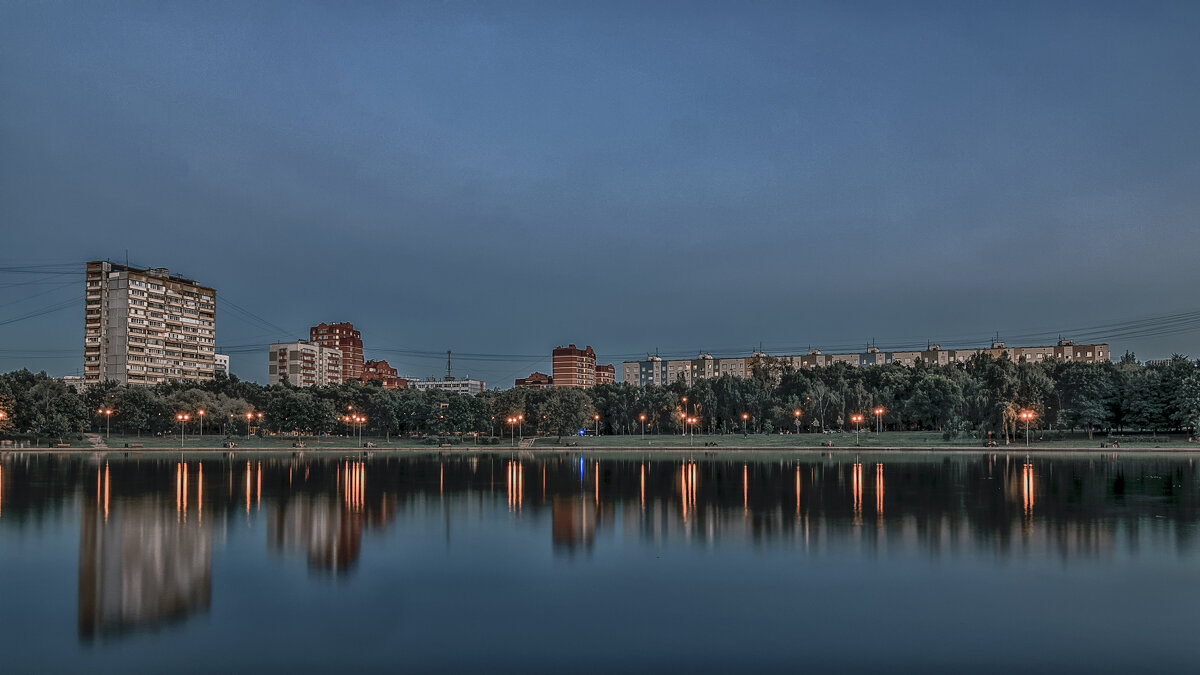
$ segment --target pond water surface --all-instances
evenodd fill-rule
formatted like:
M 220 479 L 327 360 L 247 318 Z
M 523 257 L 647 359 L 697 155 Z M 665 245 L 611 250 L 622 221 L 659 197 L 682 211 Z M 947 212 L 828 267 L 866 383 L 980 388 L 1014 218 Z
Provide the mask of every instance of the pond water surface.
M 381 454 L 371 457 L 332 454 L 284 455 L 66 455 L 9 453 L 0 458 L 0 647 L 4 672 L 423 671 L 782 671 L 1065 672 L 1193 671 L 1200 657 L 1194 622 L 1200 610 L 1200 485 L 1195 456 L 943 454 L 641 455 Z

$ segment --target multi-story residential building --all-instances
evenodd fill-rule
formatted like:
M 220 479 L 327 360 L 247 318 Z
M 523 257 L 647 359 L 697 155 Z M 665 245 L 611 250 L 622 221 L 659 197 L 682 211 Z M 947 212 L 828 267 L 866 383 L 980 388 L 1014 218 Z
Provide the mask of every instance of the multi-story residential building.
M 141 269 L 104 261 L 86 263 L 84 378 L 87 384 L 113 380 L 123 384 L 154 384 L 170 380 L 204 381 L 213 379 L 215 355 L 215 290 L 179 276 L 173 276 L 164 268 Z
M 341 350 L 301 340 L 293 343 L 276 343 L 270 345 L 268 372 L 269 385 L 281 384 L 285 379 L 292 385 L 299 387 L 324 386 L 341 383 L 344 370 L 342 362 L 343 354 Z
M 224 374 L 227 378 L 230 374 L 230 359 L 229 355 L 223 354 L 214 354 L 214 374 Z
M 398 376 L 398 371 L 385 360 L 370 360 L 364 362 L 360 382 L 364 385 L 373 380 L 379 380 L 384 388 L 391 389 L 407 388 L 407 380 Z
M 338 323 L 328 324 L 324 323 L 311 327 L 309 341 L 313 343 L 340 350 L 342 354 L 342 368 L 341 381 L 361 381 L 364 366 L 363 345 L 360 332 L 350 323 Z
M 431 378 L 424 380 L 408 379 L 408 386 L 419 391 L 432 390 L 440 390 L 445 392 L 472 395 L 477 395 L 483 392 L 486 388 L 485 382 L 476 380 L 468 379 L 446 378 L 441 380 Z
M 595 384 L 598 385 L 615 383 L 615 367 L 610 364 L 605 365 L 597 365 L 595 371 Z
M 594 386 L 596 382 L 596 357 L 593 348 L 589 346 L 582 350 L 577 348 L 573 343 L 565 347 L 559 346 L 552 351 L 552 371 L 553 383 L 555 387 L 574 387 L 589 388 Z
M 549 388 L 553 387 L 553 377 L 549 375 L 538 372 L 534 372 L 525 378 L 520 378 L 515 380 L 515 387 L 542 388 Z
M 750 357 L 714 358 L 707 354 L 700 354 L 696 359 L 680 360 L 664 360 L 657 356 L 649 356 L 643 361 L 624 362 L 622 369 L 623 381 L 640 386 L 669 384 L 681 379 L 690 385 L 696 379 L 721 376 L 748 377 L 753 374 L 756 364 L 777 369 L 788 368 L 795 370 L 827 367 L 841 363 L 857 368 L 894 363 L 911 367 L 919 361 L 932 364 L 964 363 L 977 354 L 987 354 L 997 358 L 1005 355 L 1015 361 L 1039 362 L 1049 360 L 1060 360 L 1066 362 L 1099 362 L 1111 360 L 1108 344 L 1075 344 L 1074 340 L 1064 339 L 1052 346 L 1009 347 L 1003 342 L 993 342 L 990 348 L 947 350 L 936 344 L 929 344 L 925 350 L 885 352 L 871 346 L 863 353 L 844 353 L 826 354 L 814 349 L 803 355 L 790 355 L 771 357 L 759 352 Z

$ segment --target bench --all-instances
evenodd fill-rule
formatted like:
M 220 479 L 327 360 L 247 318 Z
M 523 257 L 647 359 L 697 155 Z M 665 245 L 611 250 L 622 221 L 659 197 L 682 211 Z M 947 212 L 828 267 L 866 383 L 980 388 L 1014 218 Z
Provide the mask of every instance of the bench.
M 438 446 L 444 448 L 448 447 L 452 447 L 452 444 L 448 443 L 442 443 Z
M 140 448 L 144 447 L 144 445 L 140 443 L 128 443 L 128 442 L 124 444 L 125 449 L 126 448 Z
M 72 446 L 68 443 L 59 443 L 55 445 L 55 447 L 60 448 L 69 448 Z

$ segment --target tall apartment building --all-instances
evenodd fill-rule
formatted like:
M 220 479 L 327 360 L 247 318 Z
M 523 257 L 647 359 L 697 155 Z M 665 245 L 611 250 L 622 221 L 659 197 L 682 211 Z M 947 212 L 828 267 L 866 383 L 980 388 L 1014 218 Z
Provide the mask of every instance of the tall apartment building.
M 1009 347 L 1003 342 L 993 342 L 990 348 L 954 350 L 943 349 L 937 344 L 930 344 L 922 351 L 882 351 L 872 346 L 862 353 L 840 353 L 826 354 L 814 349 L 803 355 L 768 356 L 757 351 L 751 357 L 717 358 L 702 353 L 695 359 L 665 360 L 657 356 L 649 356 L 643 361 L 627 361 L 622 364 L 623 381 L 640 386 L 669 384 L 681 379 L 690 385 L 694 380 L 727 375 L 744 378 L 752 375 L 756 363 L 770 364 L 778 368 L 790 367 L 795 370 L 810 369 L 844 363 L 852 367 L 864 367 L 894 363 L 911 367 L 919 360 L 926 363 L 942 365 L 953 363 L 964 363 L 977 354 L 988 354 L 996 358 L 1006 355 L 1014 361 L 1039 362 L 1049 360 L 1060 360 L 1066 362 L 1099 362 L 1111 359 L 1108 344 L 1075 344 L 1074 340 L 1064 339 L 1052 346 Z
M 268 369 L 269 385 L 278 385 L 286 379 L 290 384 L 299 387 L 323 386 L 342 383 L 343 361 L 343 354 L 340 350 L 302 340 L 292 343 L 275 343 L 270 345 Z
M 310 328 L 310 335 L 309 342 L 340 350 L 342 354 L 341 364 L 342 368 L 341 381 L 361 381 L 364 366 L 363 345 L 360 332 L 350 323 L 339 323 L 327 324 L 323 323 Z
M 86 385 L 108 380 L 126 384 L 154 384 L 170 380 L 205 381 L 214 378 L 215 344 L 215 290 L 179 276 L 173 276 L 164 268 L 141 269 L 104 261 L 86 263 L 84 373 Z
M 589 388 L 594 386 L 596 382 L 596 357 L 593 348 L 589 346 L 582 350 L 577 348 L 573 343 L 565 347 L 559 346 L 552 351 L 552 375 L 554 387 L 574 387 Z

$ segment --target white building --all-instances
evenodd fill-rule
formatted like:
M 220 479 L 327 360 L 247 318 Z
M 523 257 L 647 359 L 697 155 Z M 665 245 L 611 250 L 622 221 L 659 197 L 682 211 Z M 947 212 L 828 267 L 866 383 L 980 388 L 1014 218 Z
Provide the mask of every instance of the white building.
M 298 387 L 321 386 L 342 383 L 342 352 L 335 348 L 330 348 L 302 340 L 292 343 L 275 343 L 270 345 L 268 372 L 270 386 L 280 384 L 286 379 L 288 383 Z
M 206 381 L 214 377 L 215 329 L 215 291 L 160 268 L 140 269 L 103 261 L 86 263 L 84 376 L 86 385 L 108 380 L 124 384 L 154 384 L 170 380 Z
M 230 374 L 229 365 L 229 355 L 223 354 L 214 354 L 214 374 L 224 374 L 227 378 Z
M 465 394 L 474 396 L 483 392 L 486 388 L 485 382 L 469 379 L 448 378 L 441 380 L 432 379 L 422 380 L 408 379 L 408 386 L 419 391 L 432 390 L 439 390 L 451 393 Z

